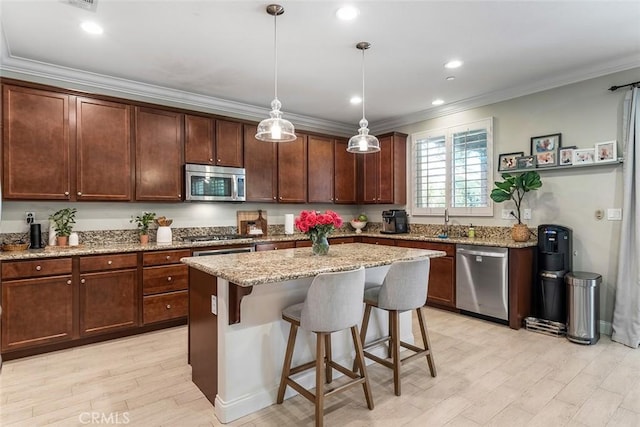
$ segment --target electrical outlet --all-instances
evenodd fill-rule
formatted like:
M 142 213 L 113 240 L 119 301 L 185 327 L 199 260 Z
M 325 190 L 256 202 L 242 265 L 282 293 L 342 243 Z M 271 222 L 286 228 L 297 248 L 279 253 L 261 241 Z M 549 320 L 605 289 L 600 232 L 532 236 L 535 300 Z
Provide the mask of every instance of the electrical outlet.
M 607 208 L 607 220 L 611 220 L 618 221 L 622 219 L 622 209 L 611 208 Z
M 29 225 L 35 223 L 35 213 L 33 212 L 25 212 L 26 223 Z
M 531 220 L 532 216 L 532 210 L 527 208 L 523 210 L 523 219 L 527 220 Z
M 512 209 L 502 209 L 501 217 L 506 220 L 515 219 L 515 216 L 511 213 L 515 214 L 515 211 Z

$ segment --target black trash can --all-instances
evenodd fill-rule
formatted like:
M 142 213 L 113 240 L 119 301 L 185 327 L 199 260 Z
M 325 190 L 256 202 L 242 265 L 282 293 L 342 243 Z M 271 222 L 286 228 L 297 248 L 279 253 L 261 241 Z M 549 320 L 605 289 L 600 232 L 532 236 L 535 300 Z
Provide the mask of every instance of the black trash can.
M 577 271 L 566 274 L 565 278 L 567 290 L 567 338 L 573 342 L 583 344 L 594 344 L 598 341 L 600 336 L 599 329 L 599 289 L 602 279 L 601 275 L 594 273 Z

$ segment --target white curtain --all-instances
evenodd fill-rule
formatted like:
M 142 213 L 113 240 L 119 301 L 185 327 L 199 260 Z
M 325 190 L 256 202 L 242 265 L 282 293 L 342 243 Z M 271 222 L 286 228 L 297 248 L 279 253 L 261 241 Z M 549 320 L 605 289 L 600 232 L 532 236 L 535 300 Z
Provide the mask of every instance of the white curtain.
M 612 340 L 637 349 L 640 345 L 640 230 L 637 225 L 640 213 L 640 200 L 638 196 L 638 187 L 640 183 L 640 149 L 638 145 L 640 137 L 640 88 L 634 87 L 625 97 L 623 124 L 623 151 L 624 155 L 623 178 L 623 218 L 621 226 L 621 232 L 615 304 L 612 329 Z

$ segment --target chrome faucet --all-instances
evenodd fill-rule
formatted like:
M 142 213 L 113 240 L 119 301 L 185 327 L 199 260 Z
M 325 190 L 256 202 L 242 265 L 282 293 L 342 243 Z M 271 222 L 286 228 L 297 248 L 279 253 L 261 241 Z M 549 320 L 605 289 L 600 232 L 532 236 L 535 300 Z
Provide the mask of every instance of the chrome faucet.
M 448 210 L 449 209 L 445 208 L 444 215 L 444 225 L 443 232 L 442 234 L 446 237 L 448 237 L 449 231 L 449 217 Z

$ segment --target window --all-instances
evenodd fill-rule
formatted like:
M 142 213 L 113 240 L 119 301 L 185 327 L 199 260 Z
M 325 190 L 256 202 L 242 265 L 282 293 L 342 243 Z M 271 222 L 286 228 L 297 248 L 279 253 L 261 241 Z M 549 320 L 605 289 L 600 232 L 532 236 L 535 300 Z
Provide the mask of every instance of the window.
M 451 215 L 466 216 L 493 216 L 493 205 L 489 196 L 493 182 L 492 165 L 492 118 L 449 128 L 431 130 L 413 134 L 411 138 L 412 142 L 412 215 L 443 215 L 446 208 Z

